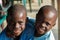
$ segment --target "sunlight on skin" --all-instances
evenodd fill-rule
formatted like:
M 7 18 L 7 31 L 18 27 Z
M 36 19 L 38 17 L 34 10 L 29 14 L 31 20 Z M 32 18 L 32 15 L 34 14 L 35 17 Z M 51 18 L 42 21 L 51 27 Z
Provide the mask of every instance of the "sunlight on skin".
M 18 16 L 22 17 L 23 15 L 23 13 L 19 13 L 21 14 Z
M 49 12 L 49 15 L 48 13 L 47 17 L 51 18 L 55 15 L 54 14 L 53 12 Z

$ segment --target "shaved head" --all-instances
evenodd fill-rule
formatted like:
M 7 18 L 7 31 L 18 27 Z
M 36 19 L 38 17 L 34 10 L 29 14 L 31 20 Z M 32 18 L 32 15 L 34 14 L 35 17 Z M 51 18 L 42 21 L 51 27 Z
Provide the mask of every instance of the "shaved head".
M 40 15 L 41 19 L 41 20 L 45 18 L 50 18 L 50 19 L 54 17 L 56 21 L 57 16 L 57 12 L 55 8 L 49 5 L 47 5 L 42 7 L 41 6 L 40 10 L 39 10 L 37 15 Z
M 36 22 L 35 27 L 36 25 L 36 29 L 37 33 L 36 31 L 37 35 L 36 36 L 44 35 L 47 31 L 48 32 L 53 26 L 54 28 L 54 26 L 56 23 L 57 16 L 57 12 L 55 8 L 49 5 L 44 5 L 46 6 L 41 7 L 36 16 Z
M 49 5 L 43 7 L 43 13 L 46 18 L 51 18 L 55 17 L 56 19 L 57 15 L 57 12 L 55 8 L 51 6 L 47 6 Z
M 8 10 L 8 17 L 11 16 L 13 17 L 11 18 L 19 16 L 20 17 L 24 16 L 26 19 L 27 13 L 26 15 L 26 10 L 24 6 L 18 4 L 11 6 Z
M 26 17 L 27 17 L 26 14 L 26 10 L 24 6 L 17 4 L 12 6 L 8 9 L 7 21 L 7 25 L 8 23 L 7 28 L 7 35 L 11 37 L 15 37 L 20 35 L 23 31 L 25 29 Z

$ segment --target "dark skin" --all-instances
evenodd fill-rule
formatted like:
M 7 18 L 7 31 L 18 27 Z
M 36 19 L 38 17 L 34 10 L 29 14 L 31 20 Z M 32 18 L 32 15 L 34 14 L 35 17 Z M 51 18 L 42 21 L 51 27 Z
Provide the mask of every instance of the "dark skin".
M 12 6 L 14 7 L 12 8 L 8 11 L 10 11 L 11 14 L 11 11 L 10 10 L 12 10 L 13 11 L 11 16 L 10 14 L 7 18 L 7 25 L 8 23 L 7 27 L 7 31 L 6 29 L 7 33 L 7 36 L 15 38 L 21 34 L 25 28 L 26 18 L 26 12 L 25 8 L 21 5 L 14 5 L 16 6 Z M 14 8 L 14 9 L 13 10 L 13 8 Z M 18 10 L 18 8 L 19 8 L 19 9 Z
M 56 19 L 57 19 L 57 13 L 55 9 L 52 9 L 52 7 L 47 7 L 48 6 L 44 7 L 44 9 L 43 9 L 42 17 L 41 14 L 38 13 L 36 16 L 36 24 L 35 24 L 36 30 L 35 30 L 35 35 L 37 37 L 44 35 L 46 32 L 48 32 L 50 29 L 52 29 L 52 27 L 54 27 L 55 24 L 56 24 Z M 41 11 L 41 10 L 40 10 Z M 41 12 L 40 12 L 41 13 Z

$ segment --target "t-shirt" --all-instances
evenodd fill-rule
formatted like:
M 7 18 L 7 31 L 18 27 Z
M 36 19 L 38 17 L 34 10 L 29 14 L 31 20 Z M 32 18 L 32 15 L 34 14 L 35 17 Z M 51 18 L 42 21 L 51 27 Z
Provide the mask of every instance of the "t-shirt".
M 34 38 L 34 28 L 35 30 L 34 25 L 34 21 L 36 20 L 28 18 L 28 22 L 27 22 L 25 30 L 23 31 L 19 38 L 19 40 L 33 40 Z M 0 40 L 14 40 L 14 38 L 9 38 L 11 37 L 6 36 L 6 30 L 4 30 L 0 35 Z
M 40 37 L 34 37 L 34 40 L 55 40 L 55 39 L 51 30 L 49 31 L 42 36 Z
M 34 33 L 35 29 L 34 25 L 35 23 L 35 19 L 31 18 L 28 18 L 28 22 L 27 22 L 25 30 L 23 31 L 19 38 L 19 40 L 55 40 L 53 34 L 51 30 L 49 31 L 44 35 L 40 37 L 34 37 Z M 12 38 L 10 38 L 6 36 L 6 31 L 4 30 L 0 35 L 0 40 L 15 40 Z

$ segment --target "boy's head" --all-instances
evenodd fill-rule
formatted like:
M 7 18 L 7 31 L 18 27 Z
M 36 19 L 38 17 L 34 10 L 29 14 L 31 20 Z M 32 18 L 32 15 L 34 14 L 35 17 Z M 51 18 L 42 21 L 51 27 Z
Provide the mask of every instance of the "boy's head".
M 54 27 L 54 26 L 56 23 L 57 16 L 57 12 L 55 8 L 51 6 L 47 5 L 42 7 L 41 8 L 37 14 L 36 17 L 36 26 L 35 24 L 38 35 L 39 34 L 44 34 L 48 31 L 53 27 Z
M 19 36 L 25 28 L 26 18 L 26 8 L 25 10 L 24 6 L 17 4 L 12 6 L 8 9 L 7 21 L 8 27 L 7 25 L 8 30 L 7 28 L 7 34 L 9 35 L 10 33 L 10 36 Z

